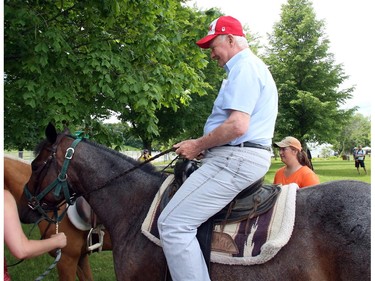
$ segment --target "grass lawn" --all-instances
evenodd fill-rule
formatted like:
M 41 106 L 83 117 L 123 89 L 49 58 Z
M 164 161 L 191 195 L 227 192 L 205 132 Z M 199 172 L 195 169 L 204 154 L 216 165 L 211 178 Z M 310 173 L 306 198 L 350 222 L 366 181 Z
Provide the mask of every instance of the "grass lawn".
M 353 161 L 346 161 L 339 159 L 313 159 L 314 170 L 319 177 L 321 182 L 325 182 L 335 180 L 342 180 L 346 179 L 363 181 L 371 184 L 371 157 L 366 157 L 365 161 L 367 172 L 366 176 L 361 168 L 361 175 L 358 174 Z M 9 271 L 13 280 L 33 280 L 41 274 L 51 265 L 54 260 L 53 258 L 46 254 L 43 256 L 25 261 L 18 265 L 9 268 Z M 115 279 L 113 264 L 112 252 L 108 252 L 95 253 L 91 255 L 90 260 L 95 281 L 110 281 Z M 280 160 L 273 160 L 271 167 L 265 178 L 265 183 L 272 183 L 274 174 L 277 169 L 284 165 Z M 53 269 L 50 274 L 43 279 L 53 281 L 58 280 L 57 270 Z M 11 256 L 5 246 L 5 256 L 8 264 L 12 264 L 16 261 L 14 257 Z M 39 229 L 35 228 L 31 237 L 34 239 L 39 239 Z M 29 225 L 23 225 L 26 234 L 32 227 Z
M 344 160 L 338 158 L 332 159 L 313 159 L 312 161 L 314 168 L 315 173 L 318 175 L 321 183 L 329 181 L 338 180 L 357 180 L 366 182 L 371 184 L 371 158 L 366 156 L 365 163 L 366 168 L 367 172 L 366 176 L 362 168 L 360 168 L 360 174 L 358 174 L 357 170 L 354 165 L 354 160 L 350 161 Z M 272 160 L 272 164 L 270 169 L 266 175 L 265 180 L 266 183 L 272 183 L 274 175 L 277 169 L 278 169 L 284 165 L 280 160 Z

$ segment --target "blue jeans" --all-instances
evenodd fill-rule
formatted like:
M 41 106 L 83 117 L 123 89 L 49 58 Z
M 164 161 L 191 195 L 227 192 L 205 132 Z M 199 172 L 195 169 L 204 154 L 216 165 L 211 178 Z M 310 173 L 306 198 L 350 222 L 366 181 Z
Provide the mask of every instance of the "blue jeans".
M 238 193 L 265 175 L 271 165 L 271 154 L 266 150 L 255 148 L 223 146 L 207 150 L 202 163 L 204 164 L 187 179 L 162 212 L 158 220 L 158 228 L 162 245 L 173 281 L 203 281 L 210 280 L 209 274 L 196 235 L 198 227 L 228 204 Z

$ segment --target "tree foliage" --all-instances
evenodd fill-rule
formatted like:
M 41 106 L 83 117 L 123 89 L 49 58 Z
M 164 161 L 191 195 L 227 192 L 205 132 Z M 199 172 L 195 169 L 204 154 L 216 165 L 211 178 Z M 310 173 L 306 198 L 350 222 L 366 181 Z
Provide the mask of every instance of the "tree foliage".
M 203 128 L 208 117 L 212 110 L 213 104 L 216 98 L 221 85 L 222 81 L 226 74 L 223 68 L 219 67 L 216 61 L 210 58 L 211 52 L 209 49 L 203 51 L 206 57 L 205 58 L 208 62 L 206 66 L 202 71 L 203 79 L 210 86 L 204 90 L 208 94 L 200 95 L 196 94 L 189 96 L 191 97 L 191 101 L 188 106 L 180 105 L 177 111 L 166 108 L 157 111 L 157 116 L 162 126 L 159 127 L 160 131 L 160 136 L 158 140 L 171 145 L 181 140 L 200 137 L 203 132 Z M 253 33 L 248 26 L 244 25 L 243 27 L 251 49 L 256 54 L 261 47 L 259 41 L 259 36 Z M 203 25 L 208 26 L 215 19 L 224 14 L 215 8 L 200 12 L 205 19 L 205 23 Z M 207 31 L 205 29 L 196 36 L 195 40 L 206 35 Z
M 30 149 L 44 136 L 44 127 L 51 121 L 61 130 L 67 123 L 71 130 L 84 130 L 94 140 L 117 149 L 125 142 L 139 143 L 141 138 L 143 147 L 151 149 L 154 145 L 200 136 L 206 119 L 210 112 L 224 73 L 210 58 L 209 51 L 202 51 L 195 44 L 196 40 L 206 34 L 209 23 L 223 13 L 217 9 L 203 11 L 187 7 L 182 0 L 145 0 L 135 1 L 129 0 L 37 1 L 5 0 L 4 5 L 4 148 Z M 355 109 L 341 110 L 340 105 L 350 98 L 354 88 L 340 89 L 341 84 L 347 79 L 340 64 L 335 64 L 333 55 L 328 52 L 329 41 L 324 34 L 324 22 L 317 21 L 310 2 L 306 0 L 290 0 L 282 8 L 281 18 L 274 28 L 266 58 L 278 86 L 280 102 L 276 130 L 277 139 L 293 134 L 304 142 L 334 142 L 340 138 L 344 127 Z M 122 124 L 106 125 L 101 122 L 113 113 L 117 113 Z M 256 52 L 260 48 L 256 36 L 251 36 L 252 48 Z
M 359 145 L 366 146 L 371 146 L 371 122 L 369 117 L 366 117 L 358 113 L 353 116 L 349 118 L 345 121 L 345 125 L 342 128 L 338 133 L 337 139 L 333 143 L 333 148 L 341 154 L 350 154 L 353 148 Z
M 70 127 L 82 129 L 90 133 L 98 141 L 108 145 L 114 140 L 103 128 L 101 121 L 113 112 L 118 112 L 122 121 L 132 124 L 133 132 L 146 140 L 158 135 L 158 119 L 155 111 L 165 108 L 177 109 L 180 104 L 189 104 L 191 94 L 204 94 L 207 87 L 201 71 L 207 63 L 205 56 L 194 44 L 198 34 L 206 29 L 205 19 L 201 14 L 181 5 L 181 1 L 145 0 L 99 1 L 95 0 L 77 1 L 70 0 L 60 1 L 15 1 L 5 1 L 4 9 L 5 53 L 4 58 L 5 80 L 4 111 L 5 147 L 29 148 L 32 143 L 42 136 L 45 125 L 52 120 L 59 129 L 68 122 Z
M 317 20 L 310 1 L 306 0 L 289 0 L 282 8 L 280 21 L 275 24 L 273 32 L 270 37 L 267 60 L 279 91 L 279 110 L 276 127 L 276 135 L 281 138 L 289 135 L 293 135 L 304 143 L 309 142 L 328 143 L 333 141 L 337 136 L 339 130 L 344 123 L 352 114 L 355 109 L 343 110 L 339 108 L 349 99 L 354 88 L 340 89 L 341 84 L 347 79 L 341 64 L 335 64 L 334 57 L 329 51 L 329 42 L 324 33 L 324 22 Z

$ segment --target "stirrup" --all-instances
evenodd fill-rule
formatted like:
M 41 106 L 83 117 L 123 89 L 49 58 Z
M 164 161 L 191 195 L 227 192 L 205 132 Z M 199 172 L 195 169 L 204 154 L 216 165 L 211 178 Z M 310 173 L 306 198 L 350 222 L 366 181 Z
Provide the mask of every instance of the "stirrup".
M 104 235 L 105 234 L 103 230 L 102 231 L 100 226 L 99 226 L 95 228 L 91 228 L 88 234 L 87 239 L 87 249 L 92 252 L 93 250 L 100 249 L 98 250 L 99 252 L 102 250 Z M 98 238 L 99 242 L 95 244 L 92 244 L 92 235 L 94 234 L 98 235 Z

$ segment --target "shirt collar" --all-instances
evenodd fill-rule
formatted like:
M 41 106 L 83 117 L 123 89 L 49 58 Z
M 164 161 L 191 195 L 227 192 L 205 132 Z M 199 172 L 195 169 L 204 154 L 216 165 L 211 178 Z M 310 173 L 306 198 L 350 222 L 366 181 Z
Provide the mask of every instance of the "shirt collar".
M 249 48 L 245 48 L 245 49 L 239 52 L 230 59 L 224 66 L 224 68 L 227 73 L 231 72 L 230 71 L 236 63 L 242 59 L 242 58 L 247 57 L 251 54 L 251 50 Z

